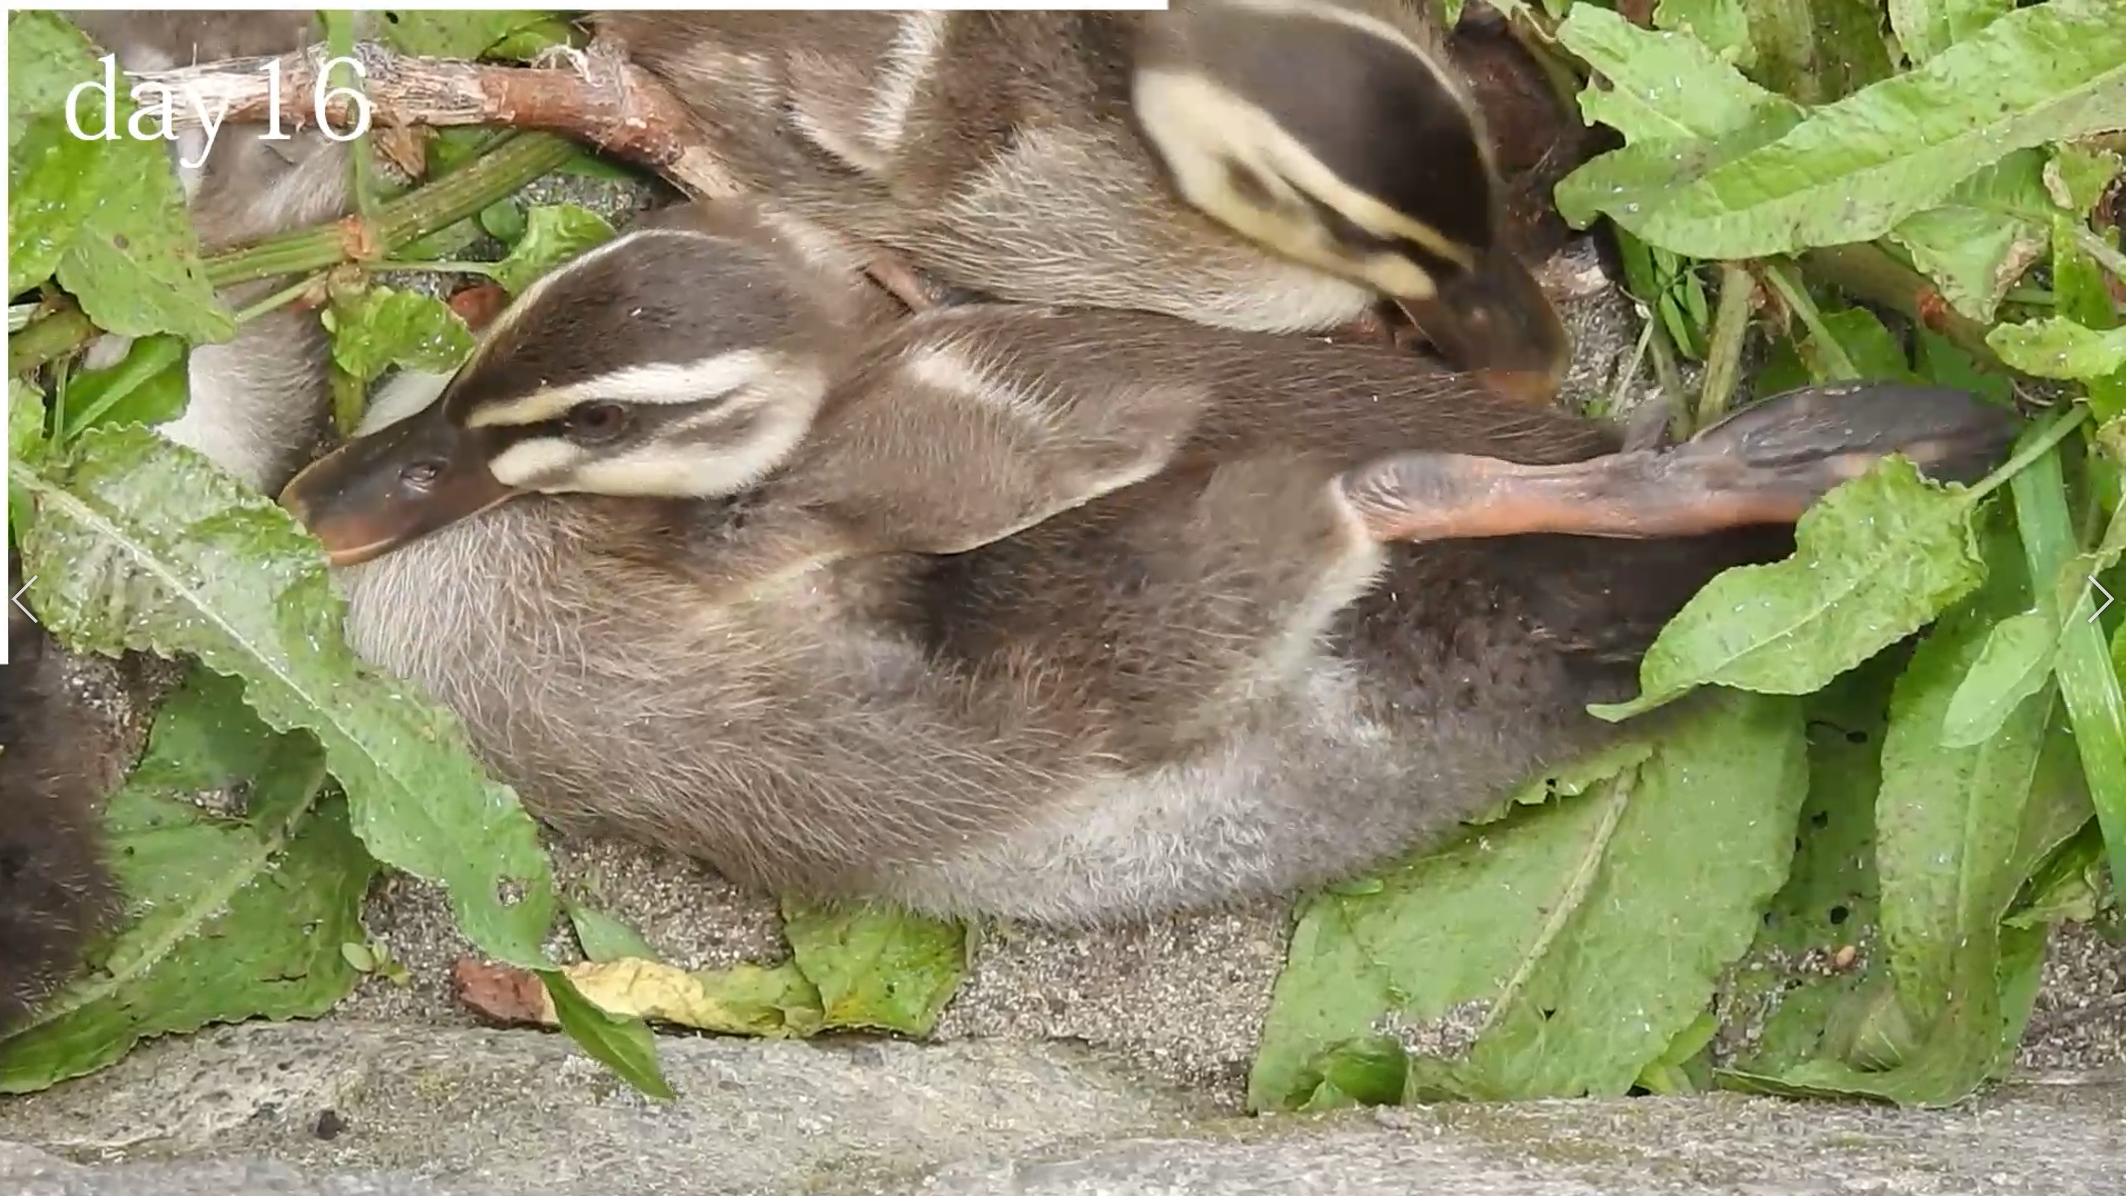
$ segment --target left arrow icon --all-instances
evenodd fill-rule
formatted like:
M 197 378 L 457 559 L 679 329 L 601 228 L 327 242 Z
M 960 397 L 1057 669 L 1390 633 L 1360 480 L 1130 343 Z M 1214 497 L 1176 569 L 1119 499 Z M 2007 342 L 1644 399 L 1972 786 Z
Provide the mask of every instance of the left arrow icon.
M 23 585 L 10 596 L 10 601 L 27 616 L 34 618 L 33 612 L 23 603 L 22 598 L 36 578 L 33 576 L 25 581 Z

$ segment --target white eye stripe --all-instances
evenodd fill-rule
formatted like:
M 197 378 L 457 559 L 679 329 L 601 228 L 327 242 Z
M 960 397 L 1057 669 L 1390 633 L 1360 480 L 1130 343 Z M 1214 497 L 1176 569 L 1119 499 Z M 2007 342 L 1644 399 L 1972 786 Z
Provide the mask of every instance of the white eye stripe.
M 588 455 L 583 450 L 567 441 L 552 437 L 541 437 L 522 441 L 508 447 L 488 461 L 489 470 L 498 481 L 509 487 L 527 488 L 535 479 L 568 473 Z
M 602 401 L 648 406 L 686 405 L 705 402 L 737 392 L 774 374 L 787 364 L 780 355 L 745 348 L 686 364 L 664 363 L 632 366 L 579 383 L 542 389 L 516 398 L 484 405 L 471 412 L 465 422 L 467 427 L 532 424 L 558 418 L 582 401 Z

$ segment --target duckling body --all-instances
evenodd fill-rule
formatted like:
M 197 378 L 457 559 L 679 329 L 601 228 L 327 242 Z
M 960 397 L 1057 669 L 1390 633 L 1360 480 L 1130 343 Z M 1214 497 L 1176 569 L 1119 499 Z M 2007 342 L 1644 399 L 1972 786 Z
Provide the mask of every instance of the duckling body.
M 77 969 L 86 943 L 115 917 L 119 899 L 104 856 L 97 804 L 110 770 L 94 757 L 82 712 L 67 690 L 60 657 L 25 611 L 10 602 L 7 613 L 9 664 L 0 667 L 0 817 L 0 1034 L 10 1031 Z M 22 585 L 18 559 L 11 556 L 7 594 L 18 594 Z
M 185 413 L 157 428 L 170 440 L 202 452 L 256 488 L 274 491 L 306 460 L 325 428 L 328 345 L 315 314 L 283 308 L 240 325 L 231 341 L 194 347 L 188 365 L 190 399 Z M 180 180 L 203 252 L 212 254 L 343 215 L 351 208 L 347 148 L 312 129 L 289 132 L 285 139 L 267 139 L 265 128 L 224 124 L 209 149 L 204 134 L 192 129 L 171 145 L 172 167 Z M 83 10 L 65 14 L 127 71 L 156 70 L 237 57 L 278 55 L 314 42 L 320 35 L 313 12 L 170 12 Z M 224 289 L 221 300 L 234 311 L 264 298 L 283 283 L 263 280 Z M 130 342 L 111 336 L 91 350 L 91 365 L 120 359 Z
M 1583 707 L 1629 694 L 1635 660 L 1660 624 L 1718 569 L 1783 553 L 1794 509 L 1884 450 L 1913 451 L 1965 476 L 2005 444 L 2005 420 L 1944 392 L 1806 394 L 1751 411 L 1657 460 L 1682 463 L 1674 493 L 1602 425 L 1504 399 L 1393 350 L 1318 345 L 1134 313 L 978 307 L 937 310 L 889 327 L 855 352 L 799 364 L 833 273 L 794 283 L 759 275 L 800 260 L 746 249 L 744 223 L 669 240 L 618 241 L 527 293 L 433 407 L 361 438 L 296 479 L 284 499 L 341 557 L 357 651 L 420 685 L 463 717 L 478 751 L 541 815 L 567 830 L 616 832 L 697 854 L 737 881 L 828 896 L 867 895 L 942 914 L 990 913 L 1053 922 L 1112 921 L 1248 898 L 1350 874 L 1449 828 L 1536 774 L 1619 733 Z M 1646 502 L 1719 507 L 1728 491 L 1780 496 L 1782 517 L 1754 508 L 1641 530 Z M 599 354 L 626 339 L 595 316 L 630 304 L 675 335 L 616 360 Z M 1701 527 L 1690 539 L 1495 534 L 1500 510 L 1539 534 L 1552 525 L 1630 536 Z M 585 302 L 584 285 L 651 288 L 651 300 Z M 725 288 L 657 288 L 658 266 Z M 772 409 L 806 421 L 793 443 Z M 1563 512 L 1541 496 L 1563 483 Z
M 1403 302 L 1459 365 L 1549 374 L 1563 369 L 1564 333 L 1533 280 L 1503 245 L 1504 201 L 1481 120 L 1442 54 L 1435 20 L 1424 3 L 1366 0 L 1345 4 L 1251 3 L 1178 4 L 1172 12 L 604 13 L 597 25 L 688 106 L 700 136 L 745 190 L 767 193 L 840 236 L 892 251 L 944 283 L 1012 301 L 1153 311 L 1232 329 L 1318 333 L 1367 319 L 1385 294 Z

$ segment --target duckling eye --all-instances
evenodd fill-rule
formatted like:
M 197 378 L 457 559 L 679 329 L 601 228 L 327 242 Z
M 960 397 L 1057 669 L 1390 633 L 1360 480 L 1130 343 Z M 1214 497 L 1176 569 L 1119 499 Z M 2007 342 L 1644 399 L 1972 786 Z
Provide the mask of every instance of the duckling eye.
M 626 427 L 628 413 L 622 405 L 608 402 L 582 403 L 570 410 L 566 419 L 567 433 L 570 439 L 580 444 L 592 445 L 604 443 L 618 436 Z
M 431 488 L 442 471 L 442 465 L 433 461 L 418 461 L 405 466 L 400 473 L 400 479 L 403 485 L 415 491 L 424 492 Z

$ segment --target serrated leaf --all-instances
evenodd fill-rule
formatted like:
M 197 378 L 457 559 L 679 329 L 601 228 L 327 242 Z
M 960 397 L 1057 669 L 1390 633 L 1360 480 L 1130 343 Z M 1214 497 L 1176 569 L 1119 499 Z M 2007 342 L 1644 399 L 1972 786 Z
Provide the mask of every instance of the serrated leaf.
M 1982 650 L 1950 700 L 1942 725 L 1942 745 L 1954 748 L 1976 747 L 1999 736 L 2010 715 L 2043 686 L 2050 674 L 2059 631 L 2057 624 L 2037 611 L 2025 611 L 2001 620 L 1988 631 Z
M 507 255 L 494 269 L 493 280 L 515 295 L 552 268 L 615 236 L 614 229 L 602 216 L 573 204 L 533 206 L 526 214 L 524 230 Z
M 1926 61 L 1953 45 L 1972 36 L 2014 8 L 2014 0 L 1888 0 L 1888 11 L 1891 27 L 1907 59 L 1915 65 Z
M 1910 216 L 1890 232 L 1891 239 L 1911 253 L 1914 265 L 1932 278 L 1954 309 L 1976 320 L 1990 323 L 2004 294 L 2049 250 L 2050 207 L 2043 183 L 2045 154 L 2032 148 L 2014 153 L 1959 184 L 1939 207 Z
M 416 56 L 471 60 L 485 56 L 514 35 L 544 32 L 554 40 L 565 39 L 566 22 L 558 21 L 555 12 L 522 10 L 383 10 L 381 30 L 385 41 L 400 52 Z M 509 47 L 514 58 L 536 52 L 536 45 L 514 44 Z
M 2036 376 L 2063 379 L 2098 379 L 2126 368 L 2126 328 L 2097 331 L 2069 319 L 2050 317 L 2038 320 L 1997 326 L 1987 334 L 1987 343 L 2011 367 Z
M 490 781 L 469 753 L 456 720 L 361 666 L 340 636 L 342 607 L 327 578 L 321 552 L 284 510 L 215 469 L 205 458 L 140 427 L 92 428 L 61 461 L 16 472 L 34 494 L 38 517 L 22 548 L 38 581 L 39 612 L 61 641 L 77 649 L 113 653 L 125 649 L 192 654 L 214 671 L 244 679 L 246 701 L 277 730 L 306 729 L 320 737 L 330 769 L 349 795 L 355 831 L 380 861 L 447 887 L 460 928 L 483 951 L 518 966 L 539 967 L 555 904 L 552 876 L 533 823 L 508 788 Z
M 1641 663 L 1641 696 L 1627 703 L 1591 708 L 1600 718 L 1619 719 L 1647 711 L 1696 686 L 1714 684 L 1765 693 L 1806 694 L 1926 624 L 1951 603 L 1973 591 L 1985 575 L 1972 541 L 1972 505 L 1962 487 L 1944 487 L 1924 479 L 1908 460 L 1892 455 L 1855 480 L 1836 487 L 1802 516 L 1796 527 L 1796 552 L 1784 562 L 1730 569 L 1710 581 L 1663 629 Z
M 1588 85 L 1579 102 L 1586 120 L 1615 127 L 1629 143 L 1679 144 L 1722 137 L 1767 120 L 1799 121 L 1802 113 L 1795 104 L 1752 83 L 1702 41 L 1686 33 L 1643 30 L 1611 10 L 1592 5 L 1576 5 L 1558 31 L 1558 40 L 1599 74 L 1605 86 Z
M 566 974 L 555 969 L 540 972 L 559 1025 L 589 1054 L 639 1090 L 658 1099 L 673 1100 L 677 1096 L 658 1068 L 654 1036 L 644 1021 L 614 1016 L 599 1008 L 578 991 Z
M 1465 1059 L 1413 1059 L 1413 1085 L 1492 1099 L 1621 1092 L 1704 1011 L 1716 976 L 1749 944 L 1763 906 L 1784 878 L 1806 774 L 1798 707 L 1788 699 L 1722 693 L 1675 723 L 1647 760 L 1583 796 L 1524 811 L 1383 874 L 1384 891 L 1364 898 L 1325 894 L 1306 902 L 1274 998 L 1250 1084 L 1251 1108 L 1287 1108 L 1311 1093 L 1306 1067 L 1326 1049 L 1367 1036 L 1385 1014 L 1418 1026 L 1471 1002 L 1488 1003 L 1488 1021 Z
M 448 374 L 469 358 L 475 341 L 465 324 L 445 302 L 423 295 L 375 285 L 333 308 L 332 353 L 339 367 L 363 382 L 371 381 L 395 365 L 424 372 Z
M 965 977 L 968 947 L 963 926 L 899 911 L 854 905 L 813 907 L 785 901 L 784 934 L 791 946 L 793 962 L 818 990 L 827 1027 L 884 1029 L 919 1037 L 927 1035 Z
M 660 960 L 661 956 L 634 927 L 614 916 L 576 901 L 567 901 L 565 907 L 580 948 L 588 962 L 605 963 L 620 959 Z
M 144 770 L 177 776 L 216 771 L 215 755 L 255 759 L 245 819 L 228 821 L 143 783 L 130 782 L 114 796 L 106 819 L 109 857 L 133 914 L 121 931 L 94 951 L 84 978 L 46 1004 L 29 1024 L 0 1042 L 0 1092 L 27 1092 L 107 1066 L 145 1038 L 254 1017 L 306 1017 L 324 1013 L 351 989 L 357 978 L 340 951 L 342 942 L 360 938 L 359 906 L 375 866 L 349 829 L 343 801 L 319 796 L 326 778 L 321 752 L 307 736 L 274 734 L 255 718 L 227 717 L 238 699 L 234 682 L 188 686 L 159 713 Z
M 1656 246 L 1692 257 L 1727 259 L 1764 256 L 1878 238 L 1915 213 L 1938 206 L 1965 177 L 2015 151 L 2126 125 L 2126 23 L 2112 19 L 2111 0 L 2053 0 L 2009 14 L 1911 72 L 1875 83 L 1788 126 L 1776 112 L 1715 140 L 1634 144 L 1589 162 L 1561 183 L 1556 194 L 1562 212 L 1577 226 L 1603 212 Z M 1732 86 L 1694 76 L 1676 81 L 1677 103 L 1689 103 L 1706 86 L 1724 95 Z M 1574 17 L 1599 10 L 1582 4 Z
M 67 94 L 80 83 L 103 80 L 103 68 L 87 38 L 55 12 L 19 12 L 8 15 L 10 72 L 9 285 L 11 296 L 55 275 L 97 326 L 131 337 L 170 332 L 195 342 L 227 340 L 235 325 L 206 281 L 192 227 L 162 141 L 134 139 L 125 133 L 136 110 L 121 80 L 114 90 L 117 137 L 109 140 L 76 138 L 66 124 Z M 101 132 L 104 111 L 92 111 L 99 93 L 90 92 L 80 114 L 85 132 Z

